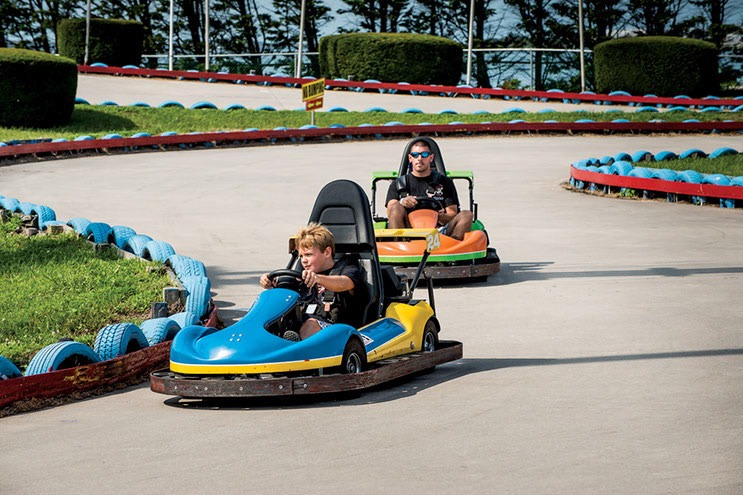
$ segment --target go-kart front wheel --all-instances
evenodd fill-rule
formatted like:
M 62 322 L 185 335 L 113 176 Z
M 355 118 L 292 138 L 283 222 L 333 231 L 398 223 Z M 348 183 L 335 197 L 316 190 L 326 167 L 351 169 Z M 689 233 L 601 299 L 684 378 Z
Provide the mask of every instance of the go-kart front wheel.
M 426 323 L 424 329 L 421 348 L 421 352 L 434 352 L 438 347 L 438 328 L 435 321 L 433 319 L 429 319 Z
M 356 338 L 352 338 L 347 344 L 344 350 L 340 371 L 342 374 L 351 374 L 360 373 L 366 370 L 367 364 L 367 357 L 365 348 L 361 342 Z

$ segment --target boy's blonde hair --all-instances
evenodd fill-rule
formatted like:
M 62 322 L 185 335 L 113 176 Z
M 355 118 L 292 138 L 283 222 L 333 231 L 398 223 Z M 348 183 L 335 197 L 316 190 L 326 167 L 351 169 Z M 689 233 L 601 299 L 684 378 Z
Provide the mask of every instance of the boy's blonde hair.
M 335 247 L 333 234 L 324 226 L 313 222 L 302 228 L 297 232 L 296 246 L 300 248 L 310 249 L 316 246 L 322 253 L 330 246 L 332 255 L 335 255 Z

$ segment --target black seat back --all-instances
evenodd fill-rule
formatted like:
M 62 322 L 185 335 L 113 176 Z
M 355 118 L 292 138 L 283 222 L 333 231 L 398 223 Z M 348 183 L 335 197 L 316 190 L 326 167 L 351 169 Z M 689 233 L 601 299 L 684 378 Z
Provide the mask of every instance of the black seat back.
M 359 185 L 349 180 L 342 179 L 331 182 L 322 188 L 317 197 L 308 222 L 316 222 L 322 224 L 333 233 L 336 251 L 336 258 L 348 254 L 358 257 L 359 263 L 366 285 L 366 291 L 368 298 L 363 323 L 367 324 L 381 317 L 383 313 L 383 293 L 382 280 L 376 247 L 373 222 L 368 197 Z
M 414 143 L 419 141 L 423 141 L 427 143 L 430 149 L 434 154 L 434 161 L 433 165 L 438 172 L 446 176 L 446 171 L 443 159 L 438 144 L 430 137 L 421 136 L 411 139 L 406 145 L 401 160 L 400 168 L 397 175 L 402 176 L 410 172 L 411 168 L 411 165 L 408 159 L 408 156 Z

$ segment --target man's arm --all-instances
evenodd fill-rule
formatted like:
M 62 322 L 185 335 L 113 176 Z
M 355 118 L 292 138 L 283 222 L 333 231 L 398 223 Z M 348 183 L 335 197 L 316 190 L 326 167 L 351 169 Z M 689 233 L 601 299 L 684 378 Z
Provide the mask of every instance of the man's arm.
M 459 207 L 455 204 L 447 206 L 444 210 L 439 210 L 438 215 L 438 220 L 440 224 L 445 225 L 449 222 L 456 216 L 459 211 Z

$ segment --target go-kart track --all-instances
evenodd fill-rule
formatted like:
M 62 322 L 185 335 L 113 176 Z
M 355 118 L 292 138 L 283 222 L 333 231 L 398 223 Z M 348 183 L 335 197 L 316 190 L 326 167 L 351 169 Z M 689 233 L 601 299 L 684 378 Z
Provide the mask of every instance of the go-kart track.
M 573 161 L 621 152 L 728 148 L 743 149 L 741 134 L 717 134 L 586 136 L 488 136 L 436 139 L 451 168 L 472 170 L 477 178 L 476 200 L 501 259 L 501 270 L 483 283 L 437 287 L 436 304 L 442 339 L 463 342 L 464 358 L 364 393 L 341 398 L 212 402 L 173 399 L 152 392 L 146 384 L 52 408 L 0 419 L 0 493 L 334 493 L 350 491 L 357 493 L 743 493 L 743 339 L 740 297 L 743 277 L 743 214 L 741 210 L 656 201 L 624 200 L 571 192 L 562 187 Z M 370 190 L 372 171 L 396 168 L 406 138 L 93 156 L 0 167 L 0 193 L 52 206 L 60 219 L 81 216 L 131 228 L 170 242 L 178 252 L 205 262 L 220 314 L 230 322 L 240 318 L 260 292 L 259 275 L 287 263 L 286 238 L 305 222 L 318 190 L 335 178 L 348 178 Z M 389 95 L 389 107 L 453 107 L 453 100 Z M 107 78 L 98 75 L 82 84 L 79 96 L 99 103 Z M 275 95 L 279 88 L 238 87 L 249 98 Z M 168 97 L 189 104 L 180 82 L 169 82 Z M 139 100 L 147 100 L 147 80 L 137 81 Z

